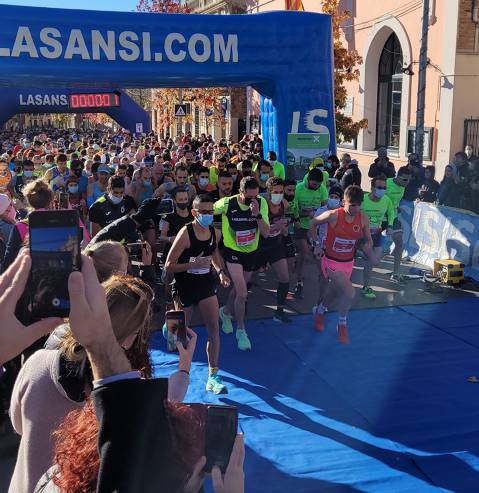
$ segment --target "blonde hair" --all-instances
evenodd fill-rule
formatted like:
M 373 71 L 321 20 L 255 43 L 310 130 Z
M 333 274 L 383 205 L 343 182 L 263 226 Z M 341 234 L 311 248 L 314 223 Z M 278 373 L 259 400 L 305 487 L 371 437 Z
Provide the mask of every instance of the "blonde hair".
M 118 242 L 108 240 L 88 245 L 84 251 L 86 255 L 92 258 L 97 275 L 100 282 L 104 282 L 114 274 L 118 272 L 123 261 L 126 265 L 128 262 L 128 256 L 124 247 Z
M 151 375 L 151 364 L 148 349 L 148 341 L 151 328 L 152 304 L 154 294 L 151 288 L 140 279 L 135 277 L 123 275 L 114 275 L 101 284 L 105 290 L 108 308 L 114 333 L 120 344 L 130 336 L 136 334 L 135 342 L 126 352 L 128 359 L 134 369 L 143 369 L 147 375 Z M 76 341 L 70 328 L 68 328 L 58 348 L 69 361 L 79 361 L 86 360 L 86 354 L 81 345 Z
M 48 208 L 53 201 L 54 197 L 53 191 L 49 187 L 42 179 L 37 179 L 27 184 L 23 189 L 22 192 L 27 201 L 28 204 L 31 208 L 36 209 Z

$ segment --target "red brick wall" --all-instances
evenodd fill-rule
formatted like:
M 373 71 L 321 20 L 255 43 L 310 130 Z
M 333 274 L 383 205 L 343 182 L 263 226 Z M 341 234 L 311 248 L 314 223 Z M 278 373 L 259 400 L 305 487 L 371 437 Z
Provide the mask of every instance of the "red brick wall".
M 459 13 L 459 20 L 457 46 L 457 51 L 474 52 L 474 45 L 476 25 L 472 20 L 472 10 L 473 0 L 460 0 Z M 477 3 L 479 7 L 479 2 L 477 2 Z

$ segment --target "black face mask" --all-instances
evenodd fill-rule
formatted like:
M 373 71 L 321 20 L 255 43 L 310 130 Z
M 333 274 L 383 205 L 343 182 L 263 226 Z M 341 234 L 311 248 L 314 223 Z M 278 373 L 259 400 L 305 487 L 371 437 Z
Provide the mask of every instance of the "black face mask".
M 246 197 L 244 200 L 244 204 L 248 206 L 252 203 L 252 198 Z
M 319 189 L 319 186 L 311 186 L 308 182 L 308 188 L 311 190 L 315 191 Z
M 188 203 L 176 203 L 176 207 L 181 210 L 183 210 L 187 209 L 188 205 Z
M 246 170 L 242 172 L 243 177 L 246 177 L 251 176 L 251 171 Z
M 82 170 L 80 169 L 77 169 L 73 170 L 74 175 L 78 177 L 81 177 L 82 175 Z
M 295 194 L 286 194 L 285 192 L 284 197 L 288 202 L 292 202 L 290 201 L 294 200 Z

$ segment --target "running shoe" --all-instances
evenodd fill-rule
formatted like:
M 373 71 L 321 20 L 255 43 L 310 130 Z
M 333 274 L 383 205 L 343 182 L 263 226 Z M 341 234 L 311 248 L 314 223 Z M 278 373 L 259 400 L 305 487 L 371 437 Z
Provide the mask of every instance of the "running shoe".
M 298 283 L 296 286 L 294 294 L 294 298 L 297 299 L 303 299 L 304 294 L 303 293 L 303 285 L 302 283 Z
M 343 344 L 349 344 L 350 342 L 346 323 L 338 323 L 337 327 L 338 337 L 339 342 Z
M 375 300 L 376 299 L 376 295 L 370 286 L 366 286 L 362 288 L 361 292 L 364 297 L 371 300 Z
M 403 275 L 399 274 L 392 274 L 390 277 L 390 279 L 391 281 L 399 284 L 403 284 L 405 281 L 405 279 Z
M 229 334 L 233 332 L 232 317 L 224 312 L 224 307 L 221 307 L 219 311 L 219 315 L 222 325 L 222 330 L 225 334 Z
M 238 348 L 243 351 L 250 350 L 251 350 L 251 343 L 245 329 L 237 329 L 236 334 L 237 341 L 238 345 Z
M 320 332 L 323 332 L 325 328 L 325 314 L 323 311 L 322 313 L 318 311 L 318 306 L 314 306 L 313 308 L 314 324 L 315 329 Z
M 221 377 L 216 373 L 214 374 L 209 376 L 207 381 L 206 388 L 207 391 L 211 391 L 215 394 L 227 394 L 228 392 L 227 388 L 223 383 Z
M 284 312 L 280 312 L 276 311 L 274 316 L 273 319 L 276 323 L 277 322 L 285 324 L 290 324 L 293 322 L 292 321 Z

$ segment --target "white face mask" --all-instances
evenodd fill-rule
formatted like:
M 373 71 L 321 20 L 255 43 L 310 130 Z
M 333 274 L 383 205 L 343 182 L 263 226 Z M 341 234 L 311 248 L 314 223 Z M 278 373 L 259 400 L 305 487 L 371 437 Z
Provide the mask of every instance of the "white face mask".
M 202 187 L 206 187 L 209 183 L 209 179 L 207 178 L 200 178 L 199 181 L 199 185 Z
M 123 199 L 123 197 L 118 197 L 110 193 L 108 196 L 108 197 L 112 203 L 116 205 L 120 203 Z
M 283 193 L 277 193 L 275 194 L 271 194 L 271 202 L 275 205 L 276 205 L 280 204 L 283 199 L 284 195 Z

